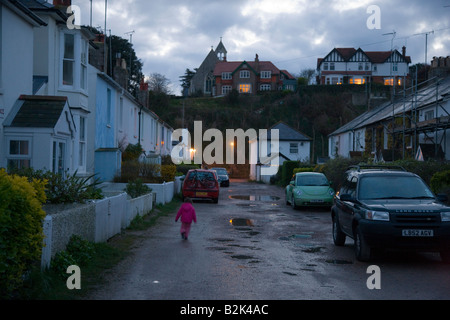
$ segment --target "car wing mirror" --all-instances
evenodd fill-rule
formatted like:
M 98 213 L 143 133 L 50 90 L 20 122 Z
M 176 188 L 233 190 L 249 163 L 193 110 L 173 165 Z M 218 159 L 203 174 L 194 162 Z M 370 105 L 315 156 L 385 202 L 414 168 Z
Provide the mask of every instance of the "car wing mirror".
M 295 185 L 294 181 L 290 181 L 290 183 L 289 184 L 293 186 Z

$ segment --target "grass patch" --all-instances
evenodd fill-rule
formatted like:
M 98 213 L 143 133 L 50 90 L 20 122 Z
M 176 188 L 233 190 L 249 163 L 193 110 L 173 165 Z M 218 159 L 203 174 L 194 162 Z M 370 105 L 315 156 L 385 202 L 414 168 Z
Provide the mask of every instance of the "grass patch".
M 81 290 L 68 290 L 66 282 L 70 275 L 63 276 L 59 273 L 51 269 L 41 271 L 40 266 L 36 265 L 30 272 L 22 288 L 17 292 L 16 299 L 21 300 L 82 300 L 93 290 L 100 287 L 104 284 L 104 277 L 115 266 L 129 255 L 133 246 L 140 237 L 136 235 L 133 231 L 142 231 L 156 226 L 159 218 L 168 216 L 175 213 L 181 202 L 179 197 L 175 196 L 172 202 L 164 205 L 158 205 L 148 214 L 142 217 L 138 215 L 126 230 L 103 243 L 91 243 L 95 253 L 81 268 Z

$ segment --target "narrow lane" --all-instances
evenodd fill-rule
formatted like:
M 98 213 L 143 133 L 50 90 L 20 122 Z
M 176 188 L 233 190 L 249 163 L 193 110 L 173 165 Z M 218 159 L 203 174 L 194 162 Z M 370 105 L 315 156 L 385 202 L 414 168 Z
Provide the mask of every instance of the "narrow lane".
M 91 299 L 152 300 L 257 300 L 388 299 L 448 299 L 450 295 L 450 279 L 447 265 L 441 263 L 438 256 L 431 254 L 387 254 L 372 263 L 363 263 L 355 260 L 353 252 L 353 242 L 350 238 L 344 247 L 334 247 L 331 236 L 331 224 L 329 210 L 323 209 L 294 210 L 285 204 L 283 189 L 275 186 L 253 183 L 232 183 L 229 188 L 222 188 L 219 203 L 195 202 L 194 206 L 197 212 L 198 222 L 192 226 L 189 241 L 182 240 L 179 234 L 180 224 L 174 221 L 175 216 L 160 218 L 158 224 L 142 234 L 143 239 L 131 257 L 121 263 L 109 275 L 107 284 L 92 294 Z M 381 272 L 381 290 L 369 290 L 366 283 L 369 276 L 366 269 L 372 264 L 379 265 Z

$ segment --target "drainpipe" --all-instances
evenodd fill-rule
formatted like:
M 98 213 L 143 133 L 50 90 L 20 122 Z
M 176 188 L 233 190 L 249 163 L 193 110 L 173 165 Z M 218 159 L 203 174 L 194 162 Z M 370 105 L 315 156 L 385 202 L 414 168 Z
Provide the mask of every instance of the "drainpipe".
M 138 144 L 141 144 L 141 121 L 142 109 L 142 105 L 139 110 L 138 116 L 139 114 L 138 120 L 139 118 L 138 135 Z

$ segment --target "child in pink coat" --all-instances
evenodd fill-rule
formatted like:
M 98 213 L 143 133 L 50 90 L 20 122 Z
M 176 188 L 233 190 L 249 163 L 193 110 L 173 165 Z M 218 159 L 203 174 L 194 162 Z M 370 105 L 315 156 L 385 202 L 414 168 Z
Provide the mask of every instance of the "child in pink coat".
M 197 222 L 195 209 L 194 208 L 192 204 L 192 199 L 188 198 L 186 198 L 184 202 L 181 206 L 179 210 L 175 219 L 176 223 L 181 216 L 181 223 L 182 223 L 180 231 L 181 235 L 184 240 L 187 240 L 190 230 L 192 222 L 192 221 Z

